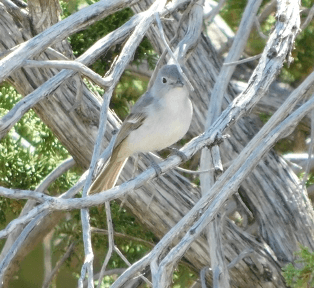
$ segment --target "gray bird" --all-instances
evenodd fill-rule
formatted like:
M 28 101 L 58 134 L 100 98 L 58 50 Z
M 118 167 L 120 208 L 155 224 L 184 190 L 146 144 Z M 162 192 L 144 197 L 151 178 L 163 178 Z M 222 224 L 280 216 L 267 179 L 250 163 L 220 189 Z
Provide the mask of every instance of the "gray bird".
M 189 91 L 180 74 L 176 65 L 165 65 L 159 71 L 153 85 L 136 103 L 132 108 L 130 113 L 124 121 L 118 133 L 110 160 L 108 161 L 91 186 L 88 194 L 94 194 L 114 187 L 123 168 L 128 158 L 135 153 L 157 151 L 161 150 L 175 143 L 183 137 L 187 132 L 191 122 L 193 111 L 192 104 L 189 98 Z

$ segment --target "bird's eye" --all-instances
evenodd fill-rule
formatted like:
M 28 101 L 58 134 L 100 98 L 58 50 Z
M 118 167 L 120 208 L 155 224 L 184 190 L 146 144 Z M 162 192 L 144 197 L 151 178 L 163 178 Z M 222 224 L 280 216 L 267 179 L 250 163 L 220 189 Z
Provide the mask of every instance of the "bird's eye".
M 163 77 L 162 80 L 163 83 L 167 83 L 167 79 Z

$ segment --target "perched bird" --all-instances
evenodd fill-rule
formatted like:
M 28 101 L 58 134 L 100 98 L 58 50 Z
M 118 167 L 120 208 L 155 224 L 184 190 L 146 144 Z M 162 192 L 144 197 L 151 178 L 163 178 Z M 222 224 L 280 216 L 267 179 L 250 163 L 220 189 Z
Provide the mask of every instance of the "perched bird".
M 176 65 L 165 65 L 158 72 L 155 81 L 149 90 L 141 96 L 141 97 L 132 108 L 130 113 L 124 121 L 117 135 L 111 157 L 90 187 L 88 194 L 94 194 L 114 187 L 123 168 L 129 156 L 141 152 L 159 151 L 173 144 L 182 138 L 187 132 L 191 122 L 193 111 L 192 104 L 189 98 L 189 91 L 180 74 Z

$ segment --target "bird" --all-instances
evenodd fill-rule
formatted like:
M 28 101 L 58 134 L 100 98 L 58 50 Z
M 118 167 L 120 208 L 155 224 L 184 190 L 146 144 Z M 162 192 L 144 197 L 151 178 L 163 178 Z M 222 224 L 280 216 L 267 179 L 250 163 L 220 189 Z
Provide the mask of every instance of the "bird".
M 114 187 L 123 168 L 128 158 L 134 154 L 159 151 L 172 145 L 182 138 L 187 132 L 191 123 L 193 112 L 193 108 L 192 103 L 189 97 L 189 90 L 176 65 L 165 65 L 159 69 L 155 80 L 151 87 L 144 93 L 134 105 L 129 114 L 124 121 L 116 137 L 111 156 L 89 188 L 88 194 L 95 194 L 110 189 Z

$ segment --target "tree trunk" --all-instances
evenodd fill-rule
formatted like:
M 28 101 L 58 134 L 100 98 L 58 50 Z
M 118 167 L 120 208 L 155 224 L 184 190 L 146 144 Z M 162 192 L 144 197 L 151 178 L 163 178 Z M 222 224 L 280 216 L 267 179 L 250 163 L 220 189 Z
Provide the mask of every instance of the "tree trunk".
M 232 287 L 269 287 L 270 281 L 274 287 L 285 287 L 280 268 L 293 260 L 293 252 L 297 250 L 299 243 L 314 249 L 314 231 L 312 206 L 307 198 L 303 196 L 305 192 L 299 188 L 299 180 L 281 157 L 272 150 L 244 182 L 239 190 L 242 200 L 253 214 L 257 229 L 251 234 L 238 227 L 233 222 L 228 221 L 223 237 L 226 258 L 229 263 L 244 251 L 254 251 L 230 269 L 230 274 Z M 66 82 L 33 108 L 45 124 L 49 126 L 79 165 L 87 169 L 91 157 L 98 126 L 99 110 L 102 102 L 85 87 L 81 111 L 68 112 L 75 100 L 76 82 L 72 79 Z M 176 172 L 171 171 L 127 195 L 125 204 L 132 213 L 149 229 L 160 238 L 188 212 L 201 195 L 199 189 L 188 180 Z M 221 63 L 208 38 L 202 36 L 197 47 L 188 60 L 186 72 L 195 89 L 192 98 L 194 105 L 194 117 L 189 133 L 189 137 L 202 133 L 210 97 L 210 91 L 219 72 Z M 220 146 L 225 163 L 235 158 L 256 132 L 257 128 L 254 118 L 244 117 L 230 129 L 231 137 Z M 23 68 L 10 75 L 9 80 L 22 95 L 27 95 L 59 71 L 52 69 L 37 69 Z M 0 38 L 0 53 L 33 37 L 28 29 L 21 29 L 3 6 L 1 11 L 0 26 L 0 34 L 5 36 Z M 34 238 L 38 241 L 59 221 L 59 213 L 52 213 L 39 224 L 36 231 L 32 231 L 7 271 L 4 287 L 8 287 L 9 280 L 18 268 L 18 264 L 34 245 Z M 190 262 L 197 272 L 210 264 L 207 242 L 204 237 L 200 237 L 185 254 L 186 260 Z M 110 113 L 105 136 L 107 144 L 119 122 L 115 114 Z M 168 39 L 172 38 L 178 26 L 179 13 L 174 13 L 175 22 L 163 24 Z M 148 36 L 157 52 L 161 53 L 163 48 L 157 32 L 151 29 Z M 121 179 L 125 181 L 131 177 L 134 159 L 130 159 L 122 172 Z M 66 42 L 55 43 L 55 48 L 69 56 L 71 51 Z M 135 12 L 143 11 L 150 5 L 151 1 L 144 1 L 133 7 Z M 230 85 L 225 100 L 225 106 L 234 96 L 233 89 Z M 149 164 L 145 159 L 139 164 L 140 170 L 145 169 Z M 236 209 L 245 218 L 244 208 L 238 207 Z M 37 0 L 28 1 L 30 6 L 36 7 Z M 33 27 L 38 16 L 32 14 Z M 47 59 L 47 53 L 42 53 L 40 57 Z M 208 281 L 211 286 L 211 276 L 208 272 Z M 251 232 L 253 225 L 245 228 Z M 48 219 L 51 224 L 47 226 Z

